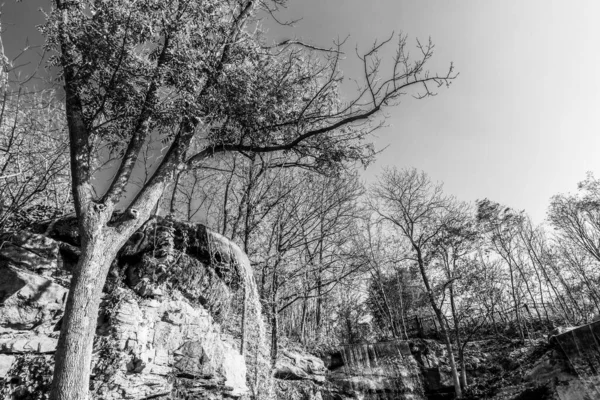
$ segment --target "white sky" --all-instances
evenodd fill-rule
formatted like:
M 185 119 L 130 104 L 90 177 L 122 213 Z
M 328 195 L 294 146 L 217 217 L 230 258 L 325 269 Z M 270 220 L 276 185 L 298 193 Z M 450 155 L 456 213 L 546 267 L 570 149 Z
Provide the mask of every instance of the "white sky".
M 419 101 L 407 97 L 398 108 L 387 110 L 389 127 L 380 130 L 376 143 L 379 148 L 390 146 L 364 174 L 366 181 L 372 181 L 382 166 L 416 167 L 425 171 L 435 180 L 444 181 L 447 192 L 467 201 L 486 197 L 518 209 L 525 209 L 538 223 L 544 219 L 549 199 L 554 194 L 575 190 L 577 182 L 584 179 L 586 170 L 600 175 L 600 165 L 597 154 L 600 147 L 600 89 L 600 22 L 600 2 L 596 0 L 564 1 L 536 0 L 292 0 L 281 18 L 304 18 L 293 28 L 272 28 L 273 36 L 300 37 L 315 44 L 328 45 L 335 38 L 350 35 L 347 44 L 348 59 L 342 65 L 349 77 L 360 77 L 353 55 L 354 46 L 364 49 L 375 39 L 387 37 L 393 31 L 424 40 L 431 36 L 436 46 L 436 52 L 430 70 L 443 72 L 451 60 L 460 74 L 449 90 L 442 89 L 437 97 Z M 37 39 L 32 27 L 44 19 L 37 9 L 48 4 L 47 0 L 26 0 L 20 3 L 9 0 L 3 8 L 3 40 L 9 54 L 24 43 L 25 34 Z
M 427 172 L 434 180 L 443 181 L 447 192 L 467 201 L 486 197 L 518 209 L 524 209 L 539 223 L 544 219 L 549 199 L 554 194 L 575 190 L 577 182 L 584 179 L 587 170 L 600 175 L 598 152 L 600 148 L 600 76 L 597 72 L 600 66 L 600 2 L 595 0 L 583 1 L 513 0 L 509 1 L 375 0 L 292 0 L 285 15 L 292 19 L 304 17 L 294 28 L 272 28 L 275 36 L 297 36 L 316 44 L 328 45 L 332 38 L 350 36 L 347 45 L 348 59 L 344 65 L 348 75 L 358 77 L 353 51 L 356 44 L 363 50 L 376 38 L 384 38 L 394 30 L 425 41 L 430 35 L 436 46 L 436 53 L 430 70 L 442 72 L 451 60 L 460 74 L 449 90 L 441 89 L 437 97 L 422 101 L 407 99 L 397 108 L 387 110 L 389 126 L 378 133 L 377 147 L 390 146 L 364 175 L 368 182 L 386 165 L 418 168 Z

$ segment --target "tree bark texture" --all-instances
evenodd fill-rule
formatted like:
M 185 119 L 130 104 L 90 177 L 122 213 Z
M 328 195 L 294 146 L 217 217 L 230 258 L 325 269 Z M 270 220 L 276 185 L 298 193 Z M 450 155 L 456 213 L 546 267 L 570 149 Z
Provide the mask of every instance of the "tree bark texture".
M 56 353 L 56 361 L 51 400 L 83 400 L 88 398 L 89 381 L 91 369 L 92 349 L 101 294 L 110 265 L 116 256 L 121 244 L 104 229 L 99 231 L 83 243 L 81 256 L 72 279 L 61 328 L 61 332 Z

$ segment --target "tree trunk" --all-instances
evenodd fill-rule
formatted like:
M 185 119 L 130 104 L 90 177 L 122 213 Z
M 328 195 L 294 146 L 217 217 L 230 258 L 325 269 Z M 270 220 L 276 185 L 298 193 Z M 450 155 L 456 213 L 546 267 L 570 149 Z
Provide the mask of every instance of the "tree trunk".
M 521 323 L 519 306 L 520 306 L 516 292 L 514 280 L 512 264 L 510 262 L 508 263 L 511 283 L 512 295 L 514 303 L 514 309 L 517 326 L 519 337 L 523 343 L 525 339 Z
M 305 344 L 305 332 L 306 328 L 307 308 L 307 295 L 306 293 L 303 299 L 302 311 L 300 325 L 300 330 L 299 334 L 300 338 L 300 342 L 301 344 Z
M 438 320 L 444 339 L 448 354 L 449 363 L 451 368 L 454 387 L 455 389 L 455 397 L 458 399 L 462 398 L 462 390 L 457 368 L 451 342 L 449 331 L 445 323 L 444 318 L 440 310 L 437 305 L 433 305 L 434 310 Z
M 316 311 L 316 321 L 315 319 L 316 327 L 316 339 L 321 341 L 322 329 L 322 277 L 323 255 L 323 240 L 318 244 L 320 245 L 319 256 L 319 262 L 317 280 L 317 288 Z
M 444 322 L 444 317 L 440 309 L 437 305 L 425 268 L 424 261 L 421 254 L 421 250 L 413 242 L 413 246 L 417 255 L 418 264 L 422 279 L 425 287 L 433 310 L 438 320 L 444 339 L 448 354 L 449 361 L 451 369 L 453 381 L 455 389 L 455 395 L 457 399 L 462 398 L 462 392 L 455 360 L 450 337 L 447 327 Z
M 245 355 L 246 346 L 247 322 L 247 305 L 249 297 L 247 287 L 247 283 L 244 283 L 243 289 L 242 312 L 241 319 L 242 317 L 241 325 L 240 355 Z
M 272 367 L 275 367 L 276 362 L 278 353 L 278 321 L 277 296 L 278 284 L 276 266 L 275 266 L 273 271 L 272 284 L 271 312 L 271 357 Z
M 178 172 L 176 175 L 170 200 L 169 209 L 171 214 L 175 214 L 176 207 L 176 196 L 179 183 L 181 174 L 183 172 Z M 188 220 L 189 218 L 189 210 L 188 212 Z
M 415 325 L 416 323 L 418 337 L 422 339 L 424 338 L 424 332 L 423 327 L 418 316 L 419 315 L 415 315 Z
M 464 348 L 459 348 L 459 360 L 461 367 L 460 379 L 463 390 L 467 390 L 468 384 L 466 372 L 466 364 L 464 354 Z
M 495 305 L 496 304 L 492 303 L 490 316 L 491 316 L 493 331 L 494 329 L 495 337 L 498 338 L 499 338 L 499 334 L 498 330 L 497 323 L 494 316 L 495 312 Z
M 400 314 L 400 319 L 405 339 L 409 340 L 406 327 L 405 318 L 404 319 L 405 311 L 403 301 L 403 290 L 402 285 L 400 281 L 398 273 L 396 275 L 399 292 Z
M 109 233 L 106 228 L 97 231 L 89 240 L 83 240 L 81 255 L 71 282 L 64 315 L 61 328 L 61 332 L 56 353 L 56 361 L 51 400 L 80 400 L 88 398 L 93 343 L 101 294 L 109 268 L 122 244 L 117 241 L 113 232 Z
M 509 257 L 513 258 L 514 265 L 517 269 L 525 285 L 527 291 L 532 302 L 532 304 L 535 310 L 538 317 L 538 320 L 541 321 L 542 319 L 541 315 L 538 309 L 537 302 L 535 301 L 535 297 L 532 292 L 530 288 L 529 281 L 528 277 L 525 274 L 520 264 L 515 260 L 514 260 L 513 256 L 508 253 Z M 533 317 L 529 309 L 526 310 L 530 313 L 530 316 L 533 320 Z
M 459 362 L 461 366 L 460 380 L 462 389 L 465 390 L 467 389 L 467 383 L 465 363 L 464 356 L 463 348 L 463 344 L 461 340 L 460 327 L 459 321 L 456 310 L 453 287 L 453 283 L 451 283 L 449 288 L 450 296 L 451 309 L 456 333 L 456 343 L 458 351 L 459 358 Z
M 317 283 L 318 284 L 317 291 L 315 318 L 316 330 L 316 336 L 317 340 L 320 340 L 322 333 L 322 290 L 321 286 L 320 269 L 319 271 L 319 277 Z

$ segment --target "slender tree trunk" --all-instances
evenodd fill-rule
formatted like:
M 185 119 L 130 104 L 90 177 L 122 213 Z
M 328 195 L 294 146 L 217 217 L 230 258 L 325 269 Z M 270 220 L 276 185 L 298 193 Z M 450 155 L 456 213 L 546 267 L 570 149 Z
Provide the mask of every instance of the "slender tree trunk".
M 399 294 L 400 312 L 400 321 L 404 335 L 406 340 L 408 340 L 408 338 L 405 321 L 404 316 L 405 313 L 403 301 L 403 290 L 401 281 L 399 275 L 400 271 L 396 271 L 396 280 L 398 287 Z
M 498 244 L 495 244 L 498 253 L 505 261 L 508 265 L 509 269 L 511 284 L 511 289 L 514 305 L 515 319 L 516 319 L 519 336 L 522 342 L 524 342 L 525 338 L 521 321 L 520 312 L 520 303 L 516 291 L 514 276 L 514 268 L 511 256 L 510 249 L 507 249 L 507 245 L 504 241 L 500 241 L 501 250 L 497 248 Z
M 278 320 L 277 297 L 277 292 L 278 282 L 276 268 L 274 266 L 272 281 L 271 315 L 271 357 L 272 367 L 274 367 L 276 363 L 278 352 Z
M 249 295 L 248 297 L 248 292 L 246 284 L 244 284 L 243 289 L 243 296 L 242 300 L 243 302 L 242 306 L 241 336 L 240 351 L 241 355 L 245 355 L 246 343 L 247 318 L 247 306 Z
M 448 354 L 449 363 L 452 371 L 453 382 L 455 389 L 455 395 L 457 399 L 463 398 L 461 383 L 459 377 L 450 337 L 449 330 L 444 320 L 441 310 L 435 304 L 434 310 L 438 320 L 444 339 Z
M 439 323 L 447 350 L 449 362 L 451 369 L 456 398 L 458 399 L 462 398 L 462 391 L 454 356 L 450 336 L 441 311 L 438 307 L 426 272 L 424 262 L 419 248 L 413 244 L 414 247 L 417 254 L 418 265 L 431 305 Z
M 322 279 L 323 257 L 323 241 L 320 241 L 319 246 L 319 262 L 317 280 L 317 290 L 316 309 L 315 313 L 316 313 L 315 321 L 316 325 L 316 336 L 317 340 L 320 340 L 322 333 Z
M 519 336 L 523 343 L 525 339 L 524 334 L 522 328 L 520 316 L 520 310 L 518 298 L 516 294 L 516 290 L 514 282 L 514 275 L 512 266 L 510 262 L 508 262 L 510 275 L 512 295 L 514 303 L 514 309 L 517 325 Z
M 318 287 L 317 288 L 316 309 L 315 313 L 316 335 L 317 339 L 320 339 L 322 332 L 322 293 L 321 282 L 322 284 L 321 276 L 321 272 L 319 268 L 319 276 L 317 282 Z
M 180 177 L 182 172 L 178 172 L 175 177 L 175 179 L 171 195 L 169 202 L 170 202 L 169 207 L 169 213 L 174 214 L 176 210 L 176 198 L 177 190 L 179 185 Z M 188 220 L 189 218 L 189 203 L 188 205 Z
M 570 258 L 572 257 L 567 257 L 569 264 L 573 265 L 590 291 L 590 296 L 594 302 L 598 311 L 600 307 L 597 300 L 598 294 L 597 296 L 597 291 L 593 284 L 591 284 L 586 272 L 583 266 L 575 259 Z
M 461 366 L 461 371 L 460 375 L 461 387 L 465 391 L 467 387 L 467 380 L 465 364 L 463 348 L 463 345 L 461 341 L 460 326 L 459 321 L 456 310 L 453 288 L 453 282 L 449 287 L 450 295 L 450 299 L 451 305 L 452 315 L 454 322 L 456 334 L 456 343 L 458 351 L 459 358 L 459 362 Z
M 514 264 L 518 271 L 522 279 L 525 284 L 526 289 L 532 302 L 534 308 L 538 317 L 538 320 L 541 321 L 542 319 L 541 315 L 539 311 L 535 297 L 532 292 L 529 283 L 529 279 L 525 275 L 523 270 L 521 266 L 509 253 L 509 258 L 510 256 L 513 260 Z M 529 309 L 527 309 L 530 314 L 530 317 L 533 318 L 531 314 Z
M 385 306 L 387 315 L 389 320 L 391 331 L 393 337 L 396 338 L 398 337 L 396 326 L 393 315 L 392 308 L 385 292 L 385 288 L 382 287 L 381 291 Z
M 549 263 L 554 273 L 562 285 L 574 308 L 578 311 L 580 315 L 583 315 L 583 312 L 579 306 L 578 302 L 574 297 L 568 284 L 563 278 L 560 270 L 553 263 Z M 573 314 L 573 320 L 570 322 L 575 323 L 575 312 L 571 311 Z
M 459 360 L 461 367 L 461 371 L 460 378 L 463 390 L 465 390 L 468 388 L 468 384 L 466 372 L 466 364 L 464 354 L 464 347 L 460 347 L 458 348 L 459 354 Z
M 492 322 L 493 328 L 496 338 L 500 337 L 499 336 L 499 334 L 496 320 L 495 319 L 495 303 L 492 303 L 491 310 L 491 314 L 490 314 Z
M 559 305 L 563 311 L 568 321 L 569 319 L 569 313 L 567 309 L 568 307 L 560 295 L 557 289 L 549 275 L 544 264 L 540 258 L 535 250 L 532 240 L 527 240 L 526 243 L 528 252 L 532 260 L 532 263 L 536 264 L 539 266 L 546 281 L 554 293 L 556 299 Z M 543 251 L 543 249 L 539 251 Z
M 72 279 L 61 328 L 61 332 L 56 353 L 56 361 L 51 400 L 80 400 L 87 399 L 91 366 L 93 340 L 95 332 L 101 294 L 109 268 L 122 244 L 116 240 L 114 235 L 105 228 L 97 230 L 87 240 L 83 238 L 81 255 Z M 89 233 L 91 227 L 86 227 Z
M 300 330 L 299 335 L 300 339 L 300 343 L 304 344 L 306 339 L 306 331 L 308 308 L 308 300 L 309 292 L 307 287 L 308 285 L 308 269 L 305 270 L 304 278 L 303 287 L 304 285 L 303 292 L 302 311 L 300 323 Z
M 303 299 L 302 310 L 300 329 L 300 343 L 303 344 L 305 343 L 306 318 L 307 312 L 307 294 L 305 294 Z
M 378 267 L 376 273 L 371 272 L 371 274 L 376 283 L 381 294 L 381 298 L 383 302 L 383 305 L 380 305 L 377 299 L 377 304 L 382 312 L 382 314 L 386 317 L 392 337 L 396 338 L 398 337 L 396 328 L 394 322 L 392 308 L 386 294 L 386 289 L 382 283 L 383 281 L 382 275 Z
M 234 157 L 234 162 L 231 173 L 225 187 L 223 205 L 222 209 L 223 217 L 221 233 L 224 236 L 226 236 L 228 221 L 229 216 L 228 215 L 228 206 L 230 189 L 234 176 L 236 163 Z
M 543 289 L 544 291 L 541 276 L 536 266 L 536 264 L 532 259 L 532 267 L 536 275 L 538 283 L 540 294 L 540 301 L 545 315 L 546 323 L 550 323 L 548 311 L 546 306 L 546 302 L 544 298 Z M 525 249 L 528 251 L 528 255 L 531 257 L 528 249 Z

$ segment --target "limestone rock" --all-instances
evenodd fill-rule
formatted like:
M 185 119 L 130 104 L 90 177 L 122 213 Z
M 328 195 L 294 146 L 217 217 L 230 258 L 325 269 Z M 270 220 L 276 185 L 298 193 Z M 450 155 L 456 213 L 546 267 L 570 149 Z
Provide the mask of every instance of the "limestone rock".
M 561 335 L 572 330 L 576 328 L 577 327 L 571 326 L 558 326 L 550 331 L 548 335 L 549 340 L 550 339 L 555 336 Z
M 368 393 L 392 394 L 393 398 L 405 400 L 421 400 L 425 398 L 418 365 L 411 353 L 407 342 L 396 340 L 395 341 L 367 344 L 344 346 L 342 352 L 344 366 L 331 373 L 329 379 L 336 388 L 337 392 L 350 396 Z
M 246 338 L 247 352 L 253 361 L 248 375 L 258 377 L 257 387 L 271 386 L 270 370 L 264 354 L 268 355 L 256 289 L 247 257 L 227 239 L 211 233 L 203 226 L 156 218 L 151 220 L 128 241 L 113 264 L 101 305 L 92 363 L 91 398 L 105 399 L 140 398 L 158 398 L 176 393 L 214 400 L 228 398 L 248 398 L 246 359 L 239 352 L 237 343 L 221 333 L 221 324 L 226 318 L 232 296 L 247 282 L 248 298 L 255 298 L 248 311 L 249 332 Z M 44 360 L 44 388 L 51 374 L 58 335 L 58 325 L 68 290 L 57 282 L 57 274 L 65 275 L 68 283 L 68 265 L 75 265 L 80 254 L 76 220 L 67 217 L 47 226 L 39 225 L 36 232 L 50 232 L 51 240 L 38 233 L 20 233 L 12 238 L 11 246 L 0 248 L 0 373 L 5 374 L 18 363 L 24 379 Z M 319 368 L 303 366 L 306 370 L 318 375 Z
M 39 354 L 50 353 L 54 353 L 56 349 L 58 340 L 56 338 L 52 338 L 45 335 L 35 335 L 33 336 L 26 335 L 14 338 L 0 338 L 0 353 L 10 354 L 27 353 L 35 353 Z
M 98 389 L 98 393 L 106 390 L 105 397 L 110 398 L 108 393 L 119 393 L 126 398 L 137 398 L 161 395 L 174 389 L 170 374 L 178 378 L 178 384 L 185 386 L 199 381 L 208 380 L 212 391 L 218 393 L 226 391 L 230 397 L 238 397 L 247 393 L 246 378 L 246 369 L 244 359 L 232 346 L 224 341 L 217 325 L 209 313 L 203 307 L 194 307 L 181 295 L 158 302 L 154 299 L 137 300 L 127 289 L 121 289 L 121 298 L 112 316 L 114 336 L 117 340 L 119 352 L 133 354 L 116 373 L 110 376 L 106 386 L 112 389 Z
M 550 381 L 564 382 L 576 378 L 573 374 L 568 372 L 569 368 L 564 357 L 561 357 L 556 350 L 552 350 L 543 355 L 535 364 L 531 370 L 527 371 L 523 378 L 524 381 L 531 382 L 544 383 Z
M 4 379 L 11 368 L 12 365 L 16 358 L 14 355 L 12 355 L 0 354 L 0 380 Z
M 57 269 L 61 260 L 59 256 L 59 244 L 54 240 L 43 235 L 22 231 L 15 233 L 7 234 L 0 236 L 0 242 L 2 245 L 0 248 L 0 258 L 11 264 L 31 271 L 40 272 L 48 272 Z
M 128 286 L 134 289 L 138 295 L 148 298 L 159 298 L 167 292 L 177 289 L 191 299 L 196 300 L 209 310 L 214 317 L 226 317 L 231 299 L 232 291 L 239 289 L 241 278 L 239 267 L 232 256 L 228 239 L 216 240 L 204 226 L 165 219 L 156 218 L 151 220 L 128 241 L 121 251 L 120 259 L 123 265 Z
M 340 396 L 335 397 L 329 396 L 329 393 L 324 386 L 317 384 L 313 381 L 299 380 L 294 381 L 275 379 L 277 399 L 294 400 L 345 400 L 348 399 Z
M 49 279 L 21 269 L 4 264 L 0 264 L 0 307 L 0 327 L 15 329 L 31 329 L 40 325 L 52 323 L 61 311 L 67 294 L 67 289 L 55 283 Z
M 425 400 L 419 365 L 411 353 L 408 342 L 397 340 L 395 341 L 367 344 L 360 344 L 343 346 L 340 351 L 326 357 L 329 370 L 322 359 L 296 351 L 283 350 L 277 362 L 275 373 L 277 394 L 278 398 L 294 400 L 330 400 L 373 399 Z
M 326 369 L 324 363 L 321 359 L 309 354 L 296 352 L 288 350 L 281 351 L 281 354 L 277 361 L 274 375 L 276 379 L 293 380 L 314 380 L 312 381 L 323 383 L 325 380 Z

